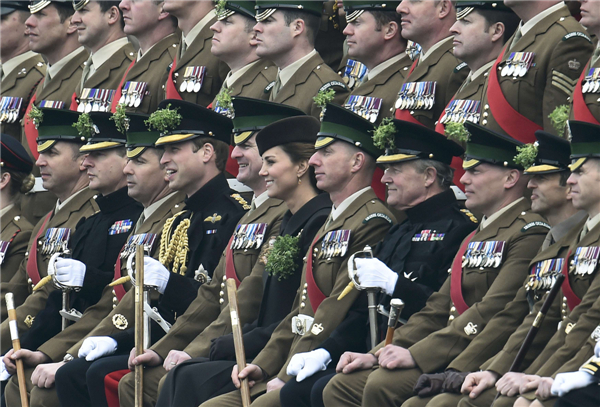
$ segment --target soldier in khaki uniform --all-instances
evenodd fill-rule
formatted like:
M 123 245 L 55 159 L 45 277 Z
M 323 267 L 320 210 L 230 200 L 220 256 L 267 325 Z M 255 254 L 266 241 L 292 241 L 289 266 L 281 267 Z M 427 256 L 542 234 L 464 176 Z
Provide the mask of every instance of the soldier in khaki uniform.
M 512 8 L 521 19 L 521 24 L 496 61 L 492 69 L 495 75 L 489 75 L 486 87 L 480 123 L 494 131 L 511 136 L 524 142 L 535 142 L 534 134 L 536 130 L 543 130 L 556 134 L 549 117 L 556 107 L 568 103 L 580 75 L 592 52 L 593 45 L 586 31 L 571 15 L 563 1 L 507 1 L 506 5 Z
M 176 33 L 176 19 L 162 10 L 162 2 L 124 0 L 119 3 L 125 22 L 124 32 L 137 40 L 140 47 L 135 58 L 127 68 L 124 75 L 118 84 L 111 105 L 111 111 L 115 113 L 117 104 L 123 103 L 127 111 L 148 114 L 156 110 L 160 101 L 164 99 L 164 94 L 162 87 L 166 81 L 169 67 L 175 57 L 178 40 Z
M 81 0 L 72 2 L 75 10 L 72 21 L 78 28 L 78 41 L 89 51 L 90 56 L 86 62 L 79 86 L 75 90 L 70 107 L 71 110 L 77 110 L 81 112 L 102 111 L 109 112 L 116 89 L 129 66 L 135 57 L 135 50 L 128 40 L 123 31 L 124 24 L 121 12 L 118 7 L 119 3 L 114 1 Z M 94 24 L 97 20 L 102 24 Z
M 176 50 L 175 57 L 169 70 L 168 78 L 163 83 L 167 99 L 180 99 L 206 107 L 211 103 L 221 88 L 229 69 L 226 63 L 222 61 L 211 53 L 211 49 L 213 33 L 210 28 L 216 22 L 216 14 L 213 7 L 213 2 L 207 1 L 185 1 L 165 0 L 164 5 L 164 11 L 169 13 L 178 19 L 178 24 L 182 34 L 179 46 Z
M 87 174 L 80 169 L 84 158 L 79 152 L 79 147 L 87 140 L 71 124 L 76 123 L 79 116 L 77 112 L 62 110 L 42 108 L 43 117 L 36 116 L 40 134 L 38 141 L 38 151 L 40 155 L 36 163 L 42 174 L 45 188 L 57 195 L 59 199 L 54 209 L 47 214 L 34 228 L 28 246 L 28 251 L 11 283 L 32 287 L 47 275 L 50 257 L 54 254 L 70 249 L 70 237 L 81 219 L 92 215 L 99 210 L 94 198 L 94 192 L 87 187 L 89 180 Z M 30 288 L 28 298 L 19 298 L 15 303 L 19 305 L 16 310 L 19 332 L 25 332 L 30 328 L 37 313 L 44 308 L 48 295 L 53 290 L 52 284 L 48 284 L 32 293 Z M 0 326 L 1 353 L 4 354 L 11 346 L 10 333 L 7 319 Z M 2 286 L 2 296 L 6 287 Z
M 395 115 L 397 119 L 419 123 L 434 129 L 438 119 L 452 97 L 466 78 L 467 74 L 466 64 L 462 63 L 452 53 L 453 41 L 449 30 L 456 21 L 456 12 L 452 2 L 445 0 L 437 2 L 414 2 L 407 0 L 403 0 L 396 10 L 402 16 L 402 36 L 407 39 L 418 43 L 423 49 L 412 65 L 404 82 L 398 90 L 397 99 L 395 103 L 396 111 Z
M 2 270 L 0 279 L 4 292 L 12 292 L 20 298 L 27 295 L 27 286 L 14 284 L 10 282 L 16 273 L 25 255 L 33 226 L 22 216 L 18 206 L 21 195 L 27 192 L 33 185 L 34 180 L 31 174 L 33 163 L 22 145 L 15 138 L 3 133 L 0 137 L 1 145 L 0 158 L 1 175 L 0 190 L 0 222 L 1 226 L 0 239 L 0 263 Z M 1 320 L 6 319 L 8 314 L 4 303 L 0 306 L 1 312 Z M 24 293 L 19 295 L 19 291 Z
M 491 318 L 513 298 L 528 273 L 529 262 L 541 245 L 549 227 L 539 215 L 528 212 L 531 204 L 523 197 L 528 179 L 522 173 L 522 167 L 514 161 L 517 146 L 522 145 L 515 140 L 488 131 L 484 128 L 468 123 L 466 127 L 470 134 L 470 139 L 467 143 L 464 165 L 467 171 L 462 179 L 466 188 L 467 208 L 483 213 L 484 217 L 478 229 L 465 239 L 455 257 L 447 280 L 438 292 L 430 296 L 424 309 L 413 315 L 405 325 L 395 331 L 393 343 L 385 347 L 381 343 L 368 354 L 346 353 L 337 365 L 338 374 L 329 383 L 324 392 L 325 405 L 374 405 L 399 406 L 412 395 L 413 386 L 422 373 L 432 373 L 442 370 L 475 339 Z M 490 254 L 478 256 L 480 252 Z
M 2 1 L 1 16 L 2 34 L 0 50 L 0 58 L 2 62 L 1 73 L 1 81 L 0 85 L 2 98 L 14 98 L 10 100 L 3 100 L 0 115 L 0 129 L 2 133 L 6 133 L 18 139 L 21 134 L 21 121 L 35 87 L 44 76 L 46 71 L 46 64 L 42 57 L 29 49 L 29 40 L 25 33 L 25 22 L 29 16 L 28 1 Z
M 231 97 L 240 96 L 258 99 L 268 99 L 269 95 L 263 91 L 269 84 L 275 80 L 277 69 L 270 61 L 261 60 L 256 54 L 256 45 L 251 42 L 255 34 L 252 27 L 255 25 L 254 10 L 255 1 L 228 1 L 223 5 L 217 7 L 217 21 L 209 28 L 214 32 L 211 51 L 214 56 L 219 58 L 229 66 L 230 70 L 223 82 L 221 92 L 227 92 Z M 218 112 L 225 113 L 227 109 L 221 105 L 218 95 L 211 104 L 213 109 Z
M 404 81 L 413 62 L 405 52 L 407 42 L 401 35 L 400 18 L 395 9 L 400 2 L 369 2 L 356 0 L 343 2 L 346 13 L 347 27 L 343 30 L 347 37 L 348 49 L 348 56 L 364 65 L 368 71 L 360 82 L 352 78 L 353 89 L 343 106 L 360 115 L 373 123 L 379 124 L 383 118 L 392 116 L 395 110 L 394 105 L 397 98 L 397 91 Z
M 291 311 L 277 327 L 268 343 L 250 364 L 238 374 L 238 366 L 233 367 L 232 382 L 239 388 L 239 378 L 248 377 L 254 385 L 251 391 L 255 406 L 280 406 L 279 393 L 282 386 L 293 377 L 287 374 L 287 364 L 296 353 L 311 351 L 330 335 L 344 318 L 359 295 L 357 289 L 351 292 L 339 302 L 337 298 L 348 285 L 347 261 L 351 254 L 364 249 L 366 245 L 372 246 L 382 239 L 393 222 L 393 216 L 377 198 L 370 186 L 375 166 L 375 159 L 381 151 L 373 145 L 372 134 L 373 126 L 370 122 L 338 105 L 327 104 L 316 145 L 317 151 L 309 162 L 315 169 L 318 188 L 329 193 L 333 206 L 330 217 L 317 233 L 317 237 L 306 254 L 300 286 Z M 240 394 L 237 390 L 205 402 L 202 406 L 229 406 L 242 405 Z
M 257 1 L 257 9 L 255 30 L 258 44 L 257 55 L 262 58 L 272 60 L 278 68 L 277 78 L 274 83 L 265 88 L 265 92 L 271 92 L 268 100 L 296 107 L 305 112 L 318 118 L 321 113 L 320 108 L 314 103 L 313 98 L 319 93 L 331 89 L 335 91 L 334 102 L 341 104 L 347 96 L 347 89 L 340 76 L 328 67 L 314 48 L 315 39 L 318 31 L 322 12 L 322 1 L 292 1 L 280 2 L 275 5 L 269 1 Z

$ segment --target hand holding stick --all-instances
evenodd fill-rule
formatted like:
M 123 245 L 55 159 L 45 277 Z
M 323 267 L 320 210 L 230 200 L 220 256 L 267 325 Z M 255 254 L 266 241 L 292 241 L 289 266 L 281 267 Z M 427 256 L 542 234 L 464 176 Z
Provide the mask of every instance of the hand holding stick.
M 14 298 L 12 293 L 7 293 L 5 296 L 7 307 L 10 331 L 13 348 L 15 352 L 21 349 L 20 341 L 18 333 L 16 312 L 14 305 Z M 19 387 L 21 402 L 21 407 L 28 407 L 28 399 L 23 362 L 20 358 L 16 360 L 17 375 Z
M 245 352 L 244 348 L 242 330 L 239 321 L 239 312 L 237 300 L 237 292 L 236 284 L 234 279 L 227 279 L 226 283 L 229 302 L 229 306 L 231 318 L 232 329 L 236 359 L 238 367 L 238 371 L 240 372 L 245 368 L 246 364 Z M 240 388 L 243 407 L 249 407 L 251 403 L 249 383 L 247 378 L 242 379 Z

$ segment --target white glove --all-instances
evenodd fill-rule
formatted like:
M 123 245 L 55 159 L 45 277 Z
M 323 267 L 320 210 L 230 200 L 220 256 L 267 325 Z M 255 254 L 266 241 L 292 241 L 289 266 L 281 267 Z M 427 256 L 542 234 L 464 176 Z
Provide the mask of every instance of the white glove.
M 86 271 L 86 265 L 78 260 L 67 258 L 63 258 L 59 257 L 56 261 L 55 265 L 56 269 L 55 277 L 58 282 L 62 285 L 70 287 L 82 287 Z
M 600 357 L 600 341 L 597 341 L 595 347 L 595 357 Z
M 7 371 L 4 363 L 2 359 L 3 359 L 4 356 L 3 355 L 0 359 L 0 381 L 5 381 L 9 379 L 12 375 Z
M 160 294 L 164 294 L 170 275 L 170 273 L 164 265 L 157 260 L 151 257 L 145 256 L 144 259 L 144 285 L 156 287 Z
M 287 374 L 291 376 L 296 376 L 296 381 L 300 382 L 320 371 L 326 370 L 327 366 L 331 361 L 330 354 L 324 349 L 320 348 L 310 352 L 306 352 L 295 354 L 290 361 L 287 368 Z
M 557 374 L 551 389 L 551 393 L 556 396 L 561 397 L 573 390 L 582 388 L 587 386 L 591 384 L 595 381 L 594 377 L 588 373 L 580 371 L 575 372 L 570 372 Z
M 398 274 L 392 270 L 383 262 L 376 258 L 368 259 L 360 258 L 354 260 L 357 268 L 357 276 L 361 286 L 368 288 L 379 288 L 389 295 L 393 295 L 398 278 Z
M 111 355 L 115 353 L 117 349 L 117 342 L 113 338 L 106 336 L 99 336 L 95 337 L 89 337 L 85 339 L 80 348 L 78 354 L 78 358 L 84 358 L 90 362 L 95 360 L 101 357 Z

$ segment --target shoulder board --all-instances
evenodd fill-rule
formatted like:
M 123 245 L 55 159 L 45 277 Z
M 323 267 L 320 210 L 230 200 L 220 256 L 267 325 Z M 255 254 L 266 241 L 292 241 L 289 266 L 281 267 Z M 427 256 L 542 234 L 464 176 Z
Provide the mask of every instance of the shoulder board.
M 331 87 L 336 86 L 346 89 L 346 85 L 343 82 L 335 80 L 336 81 L 331 81 L 323 85 L 319 90 L 319 92 L 325 91 Z
M 473 213 L 472 213 L 467 209 L 461 209 L 460 211 L 472 221 L 473 223 L 478 224 L 479 222 L 478 220 Z
M 562 39 L 562 41 L 564 41 L 569 40 L 569 39 L 578 37 L 586 39 L 589 43 L 592 43 L 592 41 L 588 35 L 583 32 L 582 32 L 576 31 L 578 32 L 571 32 L 565 35 Z
M 455 67 L 454 72 L 458 72 L 464 68 L 467 67 L 467 63 L 463 62 L 461 63 Z
M 521 232 L 525 232 L 532 228 L 537 227 L 543 227 L 549 230 L 551 229 L 551 226 L 545 222 L 539 221 L 535 221 L 533 222 L 527 223 L 521 230 Z
M 267 85 L 264 90 L 264 93 L 269 93 L 274 86 L 275 85 L 275 81 L 273 81 Z
M 391 218 L 387 215 L 385 213 L 381 213 L 377 212 L 379 213 L 373 213 L 369 215 L 363 220 L 363 224 L 365 224 L 369 222 L 370 220 L 380 218 L 380 219 L 384 219 L 386 221 L 390 224 L 393 224 L 393 222 Z

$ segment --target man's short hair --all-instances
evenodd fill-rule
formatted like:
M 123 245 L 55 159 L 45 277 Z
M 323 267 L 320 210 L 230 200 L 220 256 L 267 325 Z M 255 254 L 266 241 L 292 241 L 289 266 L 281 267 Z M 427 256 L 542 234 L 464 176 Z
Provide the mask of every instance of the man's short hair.
M 451 186 L 453 181 L 454 170 L 448 165 L 441 162 L 435 160 L 425 159 L 421 159 L 413 161 L 414 168 L 416 172 L 420 174 L 424 173 L 427 168 L 431 167 L 435 169 L 437 174 L 437 182 L 439 187 L 444 190 L 448 190 Z
M 112 7 L 116 7 L 119 13 L 120 17 L 120 25 L 122 29 L 124 28 L 125 24 L 123 18 L 122 10 L 119 7 L 120 1 L 113 1 L 97 0 L 98 3 L 100 7 L 101 12 L 104 13 L 108 12 Z
M 217 169 L 221 172 L 225 171 L 227 161 L 229 154 L 229 146 L 225 143 L 219 140 L 209 137 L 200 137 L 190 140 L 194 143 L 193 151 L 196 152 L 200 150 L 204 144 L 208 143 L 212 145 L 214 149 L 215 153 L 215 162 Z
M 498 23 L 502 23 L 505 28 L 504 35 L 502 40 L 504 44 L 514 33 L 518 27 L 520 19 L 514 12 L 506 11 L 489 10 L 475 9 L 476 12 L 483 16 L 486 21 L 487 25 L 486 29 L 490 27 L 493 24 Z
M 295 20 L 298 19 L 304 20 L 305 25 L 308 39 L 310 44 L 314 45 L 317 35 L 320 29 L 321 22 L 321 18 L 318 16 L 308 12 L 295 10 L 284 9 L 280 9 L 284 15 L 284 21 L 287 27 Z
M 375 19 L 376 23 L 376 30 L 380 32 L 384 25 L 386 25 L 392 22 L 397 22 L 399 29 L 401 25 L 401 16 L 394 11 L 369 10 Z
M 58 13 L 60 20 L 61 25 L 63 23 L 74 14 L 75 10 L 74 12 L 73 6 L 71 2 L 53 2 L 48 6 L 54 6 L 56 9 Z

